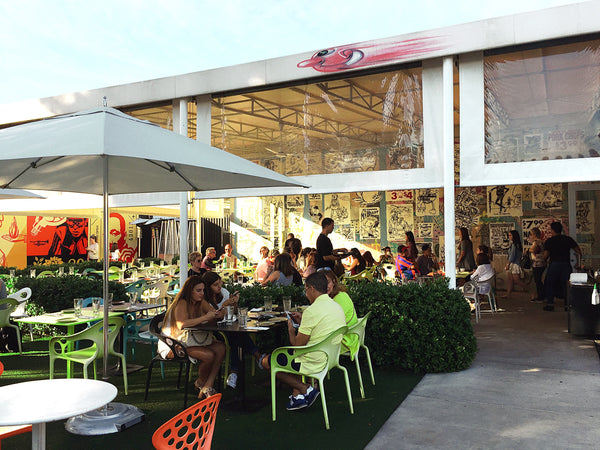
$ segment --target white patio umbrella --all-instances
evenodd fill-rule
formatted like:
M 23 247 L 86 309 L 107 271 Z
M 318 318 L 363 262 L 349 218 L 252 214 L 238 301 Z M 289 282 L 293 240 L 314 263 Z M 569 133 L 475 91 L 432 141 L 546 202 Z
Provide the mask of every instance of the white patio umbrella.
M 0 200 L 11 199 L 28 199 L 35 198 L 41 199 L 46 198 L 38 194 L 24 190 L 20 189 L 0 189 Z
M 0 189 L 14 188 L 64 191 L 103 195 L 104 235 L 104 268 L 103 297 L 108 298 L 108 220 L 108 195 L 134 193 L 193 191 L 263 187 L 296 187 L 305 185 L 234 155 L 161 128 L 146 121 L 141 121 L 112 108 L 99 108 L 78 113 L 56 117 L 0 130 Z M 104 329 L 108 329 L 108 303 L 104 302 Z M 104 365 L 105 377 L 107 372 L 107 335 L 105 332 Z

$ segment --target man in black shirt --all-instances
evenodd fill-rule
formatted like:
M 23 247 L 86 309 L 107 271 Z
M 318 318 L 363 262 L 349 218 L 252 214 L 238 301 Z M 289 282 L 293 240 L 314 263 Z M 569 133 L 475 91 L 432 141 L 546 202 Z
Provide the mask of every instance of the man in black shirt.
M 322 231 L 317 240 L 316 245 L 317 252 L 316 265 L 317 269 L 327 267 L 333 270 L 336 261 L 341 258 L 333 254 L 333 246 L 328 236 L 329 234 L 333 232 L 334 226 L 334 220 L 328 217 L 323 219 L 321 223 L 322 227 Z
M 580 248 L 574 240 L 570 237 L 562 234 L 562 224 L 559 222 L 554 222 L 550 224 L 552 235 L 544 244 L 544 252 L 543 256 L 548 266 L 545 282 L 546 305 L 542 308 L 546 311 L 554 311 L 554 297 L 560 295 L 566 297 L 567 284 L 571 272 L 570 255 L 570 250 L 573 249 L 580 257 L 582 253 Z

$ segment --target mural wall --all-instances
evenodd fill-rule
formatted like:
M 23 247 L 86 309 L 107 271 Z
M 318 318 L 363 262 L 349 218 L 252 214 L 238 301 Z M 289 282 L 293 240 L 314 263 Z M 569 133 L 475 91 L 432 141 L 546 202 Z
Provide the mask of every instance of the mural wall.
M 102 224 L 100 218 L 61 217 L 27 216 L 4 215 L 0 214 L 0 266 L 23 268 L 27 265 L 74 263 L 87 260 L 87 249 L 89 237 L 95 234 L 100 241 L 102 237 Z M 138 217 L 130 214 L 110 213 L 110 243 L 117 243 L 122 261 L 131 262 L 137 257 L 138 250 L 137 233 L 137 227 L 129 224 Z

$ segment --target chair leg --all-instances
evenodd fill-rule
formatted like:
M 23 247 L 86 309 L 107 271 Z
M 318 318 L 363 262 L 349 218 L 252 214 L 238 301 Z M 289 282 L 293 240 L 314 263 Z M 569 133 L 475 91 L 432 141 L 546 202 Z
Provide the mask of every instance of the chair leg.
M 149 386 L 151 378 L 152 370 L 155 360 L 153 359 L 150 363 L 148 369 L 148 373 L 146 382 L 145 391 L 144 401 L 146 401 L 148 396 Z
M 272 420 L 276 422 L 276 371 L 272 369 L 271 374 L 271 387 L 272 407 Z
M 328 416 L 328 412 L 326 402 L 325 388 L 324 383 L 324 379 L 319 379 L 319 383 L 320 393 L 324 418 L 326 429 L 328 430 L 330 429 Z
M 364 345 L 362 345 L 362 348 L 364 348 L 366 353 L 368 364 L 370 372 L 371 380 L 372 380 L 372 384 L 375 385 L 375 382 L 373 370 L 370 356 L 370 352 L 368 348 Z
M 184 404 L 183 409 L 187 409 L 187 403 L 189 384 L 189 383 L 190 361 L 188 359 L 185 364 L 185 378 L 184 399 Z M 181 364 L 180 367 L 181 369 Z
M 358 378 L 359 382 L 361 398 L 365 399 L 365 395 L 362 378 L 358 354 L 359 352 L 358 350 L 355 356 L 354 355 L 355 360 Z
M 338 366 L 342 371 L 344 373 L 344 377 L 346 385 L 347 394 L 349 403 L 349 406 L 351 414 L 354 414 L 352 397 L 350 384 L 347 370 L 346 368 L 342 366 Z
M 122 367 L 123 376 L 124 384 L 125 395 L 128 395 L 128 379 L 127 374 L 126 359 L 124 355 L 121 355 Z
M 33 324 L 29 324 L 30 336 L 31 342 L 33 342 Z
M 177 389 L 180 389 L 181 376 L 183 364 L 181 362 L 179 366 L 179 367 L 177 383 Z

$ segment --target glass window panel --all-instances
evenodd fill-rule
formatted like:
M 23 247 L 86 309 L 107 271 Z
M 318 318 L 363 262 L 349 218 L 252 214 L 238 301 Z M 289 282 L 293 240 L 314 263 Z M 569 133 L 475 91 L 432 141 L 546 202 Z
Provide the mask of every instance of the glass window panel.
M 212 145 L 218 147 L 286 175 L 304 175 L 423 168 L 423 125 L 422 70 L 420 66 L 391 72 L 337 80 L 327 80 L 309 84 L 214 98 L 212 109 Z
M 143 107 L 132 110 L 123 109 L 123 111 L 128 114 L 141 120 L 147 120 L 161 127 L 173 131 L 173 108 L 171 103 L 163 105 Z
M 573 43 L 485 56 L 484 64 L 486 137 L 485 163 L 493 163 L 596 157 L 600 154 L 600 39 Z

